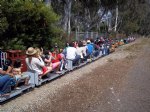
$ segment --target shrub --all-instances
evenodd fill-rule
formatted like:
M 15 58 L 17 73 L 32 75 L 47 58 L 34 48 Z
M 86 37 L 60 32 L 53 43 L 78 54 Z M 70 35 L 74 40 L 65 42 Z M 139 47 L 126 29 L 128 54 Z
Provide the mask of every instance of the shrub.
M 0 43 L 2 46 L 3 47 L 7 49 L 11 47 L 13 49 L 17 47 L 19 50 L 19 46 L 24 49 L 25 48 L 30 46 L 34 46 L 38 47 L 45 46 L 47 49 L 51 44 L 53 39 L 58 38 L 59 38 L 59 36 L 61 31 L 62 30 L 58 28 L 56 24 L 59 19 L 59 16 L 55 13 L 54 12 L 50 6 L 49 7 L 44 4 L 41 2 L 35 2 L 31 0 L 1 0 L 0 3 L 1 4 L 0 8 L 1 12 L 0 14 L 3 15 L 3 18 L 0 18 L 1 24 L 0 22 L 0 27 L 1 31 L 0 32 L 0 36 L 2 40 Z M 7 44 L 6 42 L 7 40 Z

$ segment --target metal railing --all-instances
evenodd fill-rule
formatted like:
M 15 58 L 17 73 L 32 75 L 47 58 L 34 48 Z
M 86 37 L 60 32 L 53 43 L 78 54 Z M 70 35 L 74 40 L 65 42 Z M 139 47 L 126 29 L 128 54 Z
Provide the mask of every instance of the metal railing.
M 74 32 L 75 34 L 75 40 L 83 40 L 89 38 L 96 39 L 98 37 L 102 37 L 100 36 L 106 37 L 106 34 L 97 32 Z

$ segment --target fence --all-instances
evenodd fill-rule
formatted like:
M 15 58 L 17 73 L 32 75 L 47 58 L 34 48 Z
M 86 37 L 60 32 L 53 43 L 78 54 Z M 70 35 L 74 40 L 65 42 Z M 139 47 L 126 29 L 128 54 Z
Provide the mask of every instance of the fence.
M 104 37 L 108 37 L 108 33 L 104 33 L 94 32 L 70 32 L 72 33 L 68 36 L 67 34 L 62 35 L 66 38 L 67 41 L 71 41 L 78 40 L 76 41 L 83 40 L 84 40 L 88 38 L 96 39 L 98 37 L 102 37 L 100 36 Z
M 75 40 L 83 40 L 89 38 L 96 39 L 96 38 L 101 36 L 106 37 L 107 35 L 103 33 L 95 32 L 75 32 Z

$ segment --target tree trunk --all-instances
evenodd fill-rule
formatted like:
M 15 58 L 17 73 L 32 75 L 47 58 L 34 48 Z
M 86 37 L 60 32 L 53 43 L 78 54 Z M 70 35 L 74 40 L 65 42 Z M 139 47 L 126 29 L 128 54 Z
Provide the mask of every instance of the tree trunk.
M 71 19 L 71 12 L 72 0 L 64 0 L 66 1 L 64 7 L 64 14 L 63 25 L 63 29 L 66 33 L 67 32 L 68 35 L 70 35 L 71 31 L 71 27 L 70 23 Z
M 90 30 L 94 27 L 100 22 L 101 22 L 102 17 L 103 17 L 107 10 L 105 9 L 100 16 L 97 16 L 97 18 L 93 20 L 90 24 L 88 28 L 88 30 Z
M 116 7 L 116 13 L 115 26 L 114 31 L 116 32 L 117 31 L 118 21 L 118 4 Z
M 68 18 L 68 13 L 67 4 L 65 4 L 64 7 L 64 12 L 63 25 L 63 29 L 66 33 L 67 32 L 67 28 Z
M 71 20 L 71 12 L 72 0 L 67 1 L 69 2 L 68 5 L 68 35 L 70 35 L 71 31 L 71 24 L 70 26 Z

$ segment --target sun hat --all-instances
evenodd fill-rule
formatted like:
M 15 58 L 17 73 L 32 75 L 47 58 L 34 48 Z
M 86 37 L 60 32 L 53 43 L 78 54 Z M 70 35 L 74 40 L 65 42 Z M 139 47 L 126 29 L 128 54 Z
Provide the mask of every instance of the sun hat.
M 91 41 L 89 40 L 87 40 L 87 43 L 91 43 Z
M 37 53 L 37 49 L 36 51 L 33 47 L 29 47 L 26 52 L 26 55 L 33 55 Z

